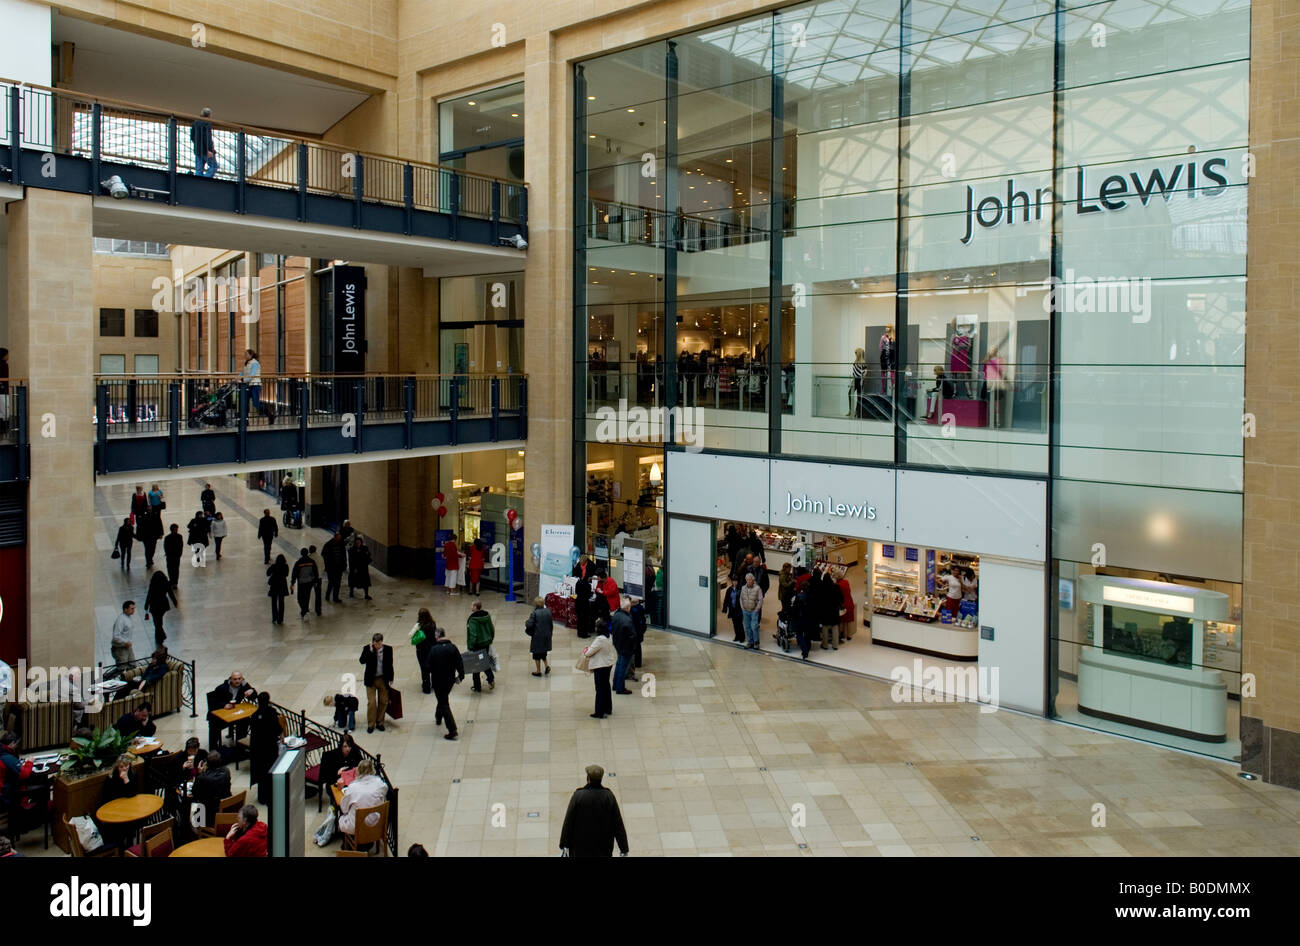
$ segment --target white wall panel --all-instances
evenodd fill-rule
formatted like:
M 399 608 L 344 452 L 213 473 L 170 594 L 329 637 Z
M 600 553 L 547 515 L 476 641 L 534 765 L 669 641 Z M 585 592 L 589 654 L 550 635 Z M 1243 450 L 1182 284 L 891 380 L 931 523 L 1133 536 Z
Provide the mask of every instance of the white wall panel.
M 1043 562 L 1047 556 L 1046 529 L 1046 485 L 1043 481 L 906 470 L 897 473 L 897 540 L 906 543 Z
M 666 487 L 668 512 L 714 519 L 734 519 L 750 522 L 768 522 L 768 461 L 763 458 L 740 457 L 669 451 L 667 455 Z

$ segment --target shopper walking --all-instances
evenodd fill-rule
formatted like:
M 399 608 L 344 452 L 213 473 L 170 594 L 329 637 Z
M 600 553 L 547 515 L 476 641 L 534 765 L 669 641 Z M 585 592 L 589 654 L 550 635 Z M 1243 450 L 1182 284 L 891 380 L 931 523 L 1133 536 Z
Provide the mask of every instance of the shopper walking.
M 625 683 L 629 668 L 635 657 L 637 638 L 635 625 L 630 614 L 630 599 L 626 596 L 621 596 L 619 609 L 613 612 L 611 617 L 612 641 L 617 655 L 613 678 L 613 692 L 623 695 L 630 695 L 632 691 L 626 690 Z
M 296 590 L 301 619 L 307 618 L 313 592 L 320 581 L 319 570 L 315 562 L 310 556 L 307 548 L 302 548 L 298 559 L 291 570 L 290 591 Z M 319 600 L 316 604 L 316 615 L 321 615 Z
M 549 674 L 551 670 L 548 654 L 552 648 L 553 628 L 553 618 L 550 611 L 545 606 L 544 598 L 536 597 L 533 603 L 534 609 L 525 622 L 525 633 L 530 639 L 530 653 L 536 668 L 532 675 L 538 677 L 543 676 L 543 665 L 545 666 L 544 673 Z
M 216 512 L 214 518 L 211 523 L 211 533 L 215 548 L 216 557 L 219 562 L 222 558 L 222 543 L 228 533 L 228 527 L 222 512 Z
M 728 586 L 724 591 L 722 613 L 730 618 L 733 630 L 733 642 L 740 643 L 746 641 L 743 619 L 743 613 L 740 603 L 740 595 L 741 587 L 737 578 L 733 575 L 729 580 Z
M 194 155 L 195 175 L 203 177 L 214 177 L 218 169 L 212 126 L 209 119 L 212 113 L 210 108 L 205 107 L 200 112 L 201 118 L 192 122 L 190 133 Z
M 206 550 L 209 544 L 210 531 L 210 523 L 201 510 L 196 512 L 193 519 L 187 525 L 187 542 L 193 555 L 193 562 L 198 567 L 206 567 Z
M 274 563 L 269 566 L 266 571 L 268 583 L 268 595 L 271 599 L 271 612 L 272 624 L 283 625 L 284 619 L 285 600 L 290 593 L 289 582 L 290 569 L 284 554 L 278 554 Z
M 164 616 L 173 606 L 179 607 L 173 586 L 167 576 L 160 571 L 155 571 L 151 579 L 145 599 L 145 617 L 147 621 L 152 616 L 155 632 L 156 645 L 161 647 L 166 639 L 163 620 Z
M 445 722 L 448 729 L 445 739 L 454 741 L 458 736 L 457 726 L 449 704 L 449 695 L 453 686 L 463 681 L 465 676 L 462 656 L 458 648 L 446 638 L 445 631 L 441 628 L 435 628 L 435 644 L 430 651 L 428 661 L 430 680 L 437 701 L 435 715 L 435 725 L 440 725 Z
M 326 578 L 326 585 L 324 593 L 325 600 L 340 603 L 340 589 L 342 576 L 347 569 L 347 550 L 340 533 L 336 531 L 321 549 L 322 562 Z
M 491 655 L 495 632 L 492 620 L 488 612 L 482 608 L 482 603 L 477 601 L 472 604 L 471 612 L 467 620 L 467 648 L 471 651 L 483 652 Z M 495 689 L 493 668 L 492 670 L 490 662 L 485 672 L 489 688 Z M 473 675 L 472 689 L 476 692 L 481 692 L 480 673 L 476 672 Z
M 200 498 L 202 508 L 205 516 L 210 519 L 216 516 L 216 494 L 212 487 L 211 483 L 205 483 L 205 488 L 201 491 Z
M 791 600 L 788 619 L 794 631 L 804 660 L 808 660 L 812 639 L 817 625 L 813 613 L 813 606 L 810 600 L 811 581 L 800 584 L 796 578 L 796 590 Z
M 467 592 L 476 596 L 480 596 L 480 589 L 479 585 L 484 565 L 484 544 L 481 538 L 475 538 L 468 551 L 467 576 Z
M 264 546 L 264 564 L 270 564 L 272 543 L 278 535 L 278 525 L 268 509 L 264 509 L 262 518 L 259 520 L 257 536 Z
M 163 538 L 163 528 L 160 516 L 150 508 L 136 519 L 136 538 L 143 543 L 146 561 L 145 566 L 147 570 L 153 568 L 156 549 L 158 541 Z
M 134 524 L 138 525 L 138 521 L 149 513 L 150 509 L 147 493 L 146 495 L 143 485 L 138 484 L 135 488 L 135 493 L 131 496 L 130 513 L 133 520 L 135 520 Z
M 763 592 L 756 582 L 754 573 L 750 572 L 745 575 L 745 585 L 740 589 L 739 596 L 743 623 L 745 632 L 747 649 L 759 649 L 759 624 L 763 599 Z
M 453 537 L 449 537 L 443 545 L 444 573 L 444 583 L 450 597 L 458 594 L 457 587 L 459 581 L 461 561 L 459 549 Z
M 389 687 L 394 679 L 393 650 L 391 646 L 383 644 L 384 636 L 380 633 L 374 633 L 371 644 L 362 650 L 359 661 L 364 667 L 364 682 L 367 692 L 367 733 L 373 733 L 377 727 L 380 732 L 385 731 L 384 721 L 389 699 Z
M 167 569 L 167 573 L 173 592 L 178 588 L 179 566 L 185 547 L 183 539 L 179 532 L 179 526 L 173 522 L 170 526 L 170 531 L 163 541 L 163 550 Z
M 432 693 L 432 685 L 428 660 L 429 654 L 436 642 L 436 625 L 428 608 L 419 608 L 417 620 L 411 631 L 411 639 L 416 649 L 416 655 L 421 677 L 421 689 L 424 694 Z
M 349 598 L 354 597 L 354 591 L 358 589 L 362 590 L 367 601 L 373 600 L 370 594 L 371 580 L 369 572 L 369 568 L 372 558 L 369 550 L 361 536 L 357 535 L 354 539 L 353 544 L 348 551 L 348 566 Z
M 778 577 L 778 598 L 780 610 L 788 611 L 793 597 L 795 583 L 793 565 L 787 561 L 782 567 Z
M 165 497 L 158 484 L 154 483 L 147 495 L 151 513 L 157 516 L 161 517 L 161 513 L 166 509 Z
M 118 530 L 115 538 L 114 547 L 119 559 L 122 571 L 129 571 L 134 541 L 134 535 L 130 518 L 126 518 Z
M 122 609 L 116 618 L 113 627 L 110 648 L 115 665 L 120 668 L 135 662 L 136 658 L 133 649 L 133 639 L 135 624 L 133 617 L 136 608 L 134 600 L 125 600 L 122 605 Z
M 602 785 L 604 770 L 600 765 L 590 765 L 586 767 L 587 784 L 573 793 L 568 807 L 562 829 L 559 847 L 570 857 L 611 857 L 616 843 L 622 856 L 627 855 L 629 850 L 626 831 L 614 793 Z
M 595 711 L 590 714 L 591 718 L 600 719 L 612 714 L 612 699 L 610 687 L 610 672 L 616 661 L 616 652 L 610 636 L 609 622 L 602 618 L 595 621 L 593 641 L 582 652 L 587 659 L 587 669 L 593 673 L 595 692 Z

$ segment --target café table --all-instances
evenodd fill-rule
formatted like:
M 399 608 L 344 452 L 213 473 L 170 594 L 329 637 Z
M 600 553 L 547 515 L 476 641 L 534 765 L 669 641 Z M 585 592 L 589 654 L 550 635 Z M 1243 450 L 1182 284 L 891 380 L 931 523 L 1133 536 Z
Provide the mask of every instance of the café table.
M 134 796 L 115 799 L 100 806 L 96 814 L 96 820 L 106 824 L 135 825 L 146 820 L 163 808 L 163 798 L 153 794 L 140 793 Z M 132 836 L 138 833 L 138 829 L 133 829 Z
M 202 839 L 184 844 L 172 851 L 169 857 L 226 857 L 223 837 L 213 837 Z
M 237 743 L 238 737 L 236 725 L 252 716 L 256 711 L 258 707 L 256 703 L 243 702 L 229 708 L 225 707 L 211 711 L 212 715 L 226 724 L 231 732 L 232 743 Z M 238 753 L 236 749 L 236 767 L 238 767 Z
M 163 741 L 157 737 L 148 737 L 149 741 L 143 744 L 134 742 L 127 750 L 129 753 L 138 757 L 142 757 L 163 751 L 164 747 Z

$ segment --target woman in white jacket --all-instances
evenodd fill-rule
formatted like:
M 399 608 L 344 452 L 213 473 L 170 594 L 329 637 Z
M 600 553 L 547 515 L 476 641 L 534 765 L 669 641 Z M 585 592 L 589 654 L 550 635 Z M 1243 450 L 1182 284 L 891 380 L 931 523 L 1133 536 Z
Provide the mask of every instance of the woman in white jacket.
M 221 560 L 222 556 L 222 542 L 228 533 L 228 526 L 222 513 L 217 512 L 211 524 L 211 534 L 214 540 L 217 560 Z
M 601 719 L 612 714 L 612 698 L 610 684 L 610 675 L 617 656 L 610 635 L 609 622 L 603 617 L 595 622 L 595 638 L 583 651 L 588 659 L 588 668 L 593 674 L 595 686 L 595 711 L 590 718 Z
M 387 799 L 387 784 L 375 774 L 374 763 L 369 759 L 363 759 L 357 766 L 357 777 L 345 789 L 339 806 L 338 829 L 345 834 L 354 835 L 356 831 L 356 813 L 357 809 L 377 807 Z M 371 818 L 379 817 L 372 814 Z

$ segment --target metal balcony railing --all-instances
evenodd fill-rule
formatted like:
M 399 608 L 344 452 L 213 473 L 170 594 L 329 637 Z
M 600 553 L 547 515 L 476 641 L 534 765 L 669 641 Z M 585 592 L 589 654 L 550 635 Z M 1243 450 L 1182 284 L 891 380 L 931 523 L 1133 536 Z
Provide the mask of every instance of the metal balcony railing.
M 491 222 L 493 243 L 503 223 L 525 231 L 527 223 L 527 184 L 448 167 L 347 148 L 319 140 L 284 135 L 255 127 L 210 121 L 216 167 L 201 170 L 190 135 L 198 116 L 166 112 L 71 91 L 0 79 L 0 168 L 0 179 L 37 186 L 57 187 L 58 174 L 24 175 L 21 150 L 89 158 L 93 170 L 85 182 L 91 193 L 100 193 L 101 165 L 121 165 L 163 172 L 166 187 L 132 188 L 131 194 L 183 205 L 176 183 L 178 175 L 213 178 L 239 185 L 238 212 L 247 212 L 248 187 L 299 192 L 299 220 L 306 196 L 332 196 L 352 201 L 359 207 L 369 204 L 400 208 L 408 215 L 420 211 Z

